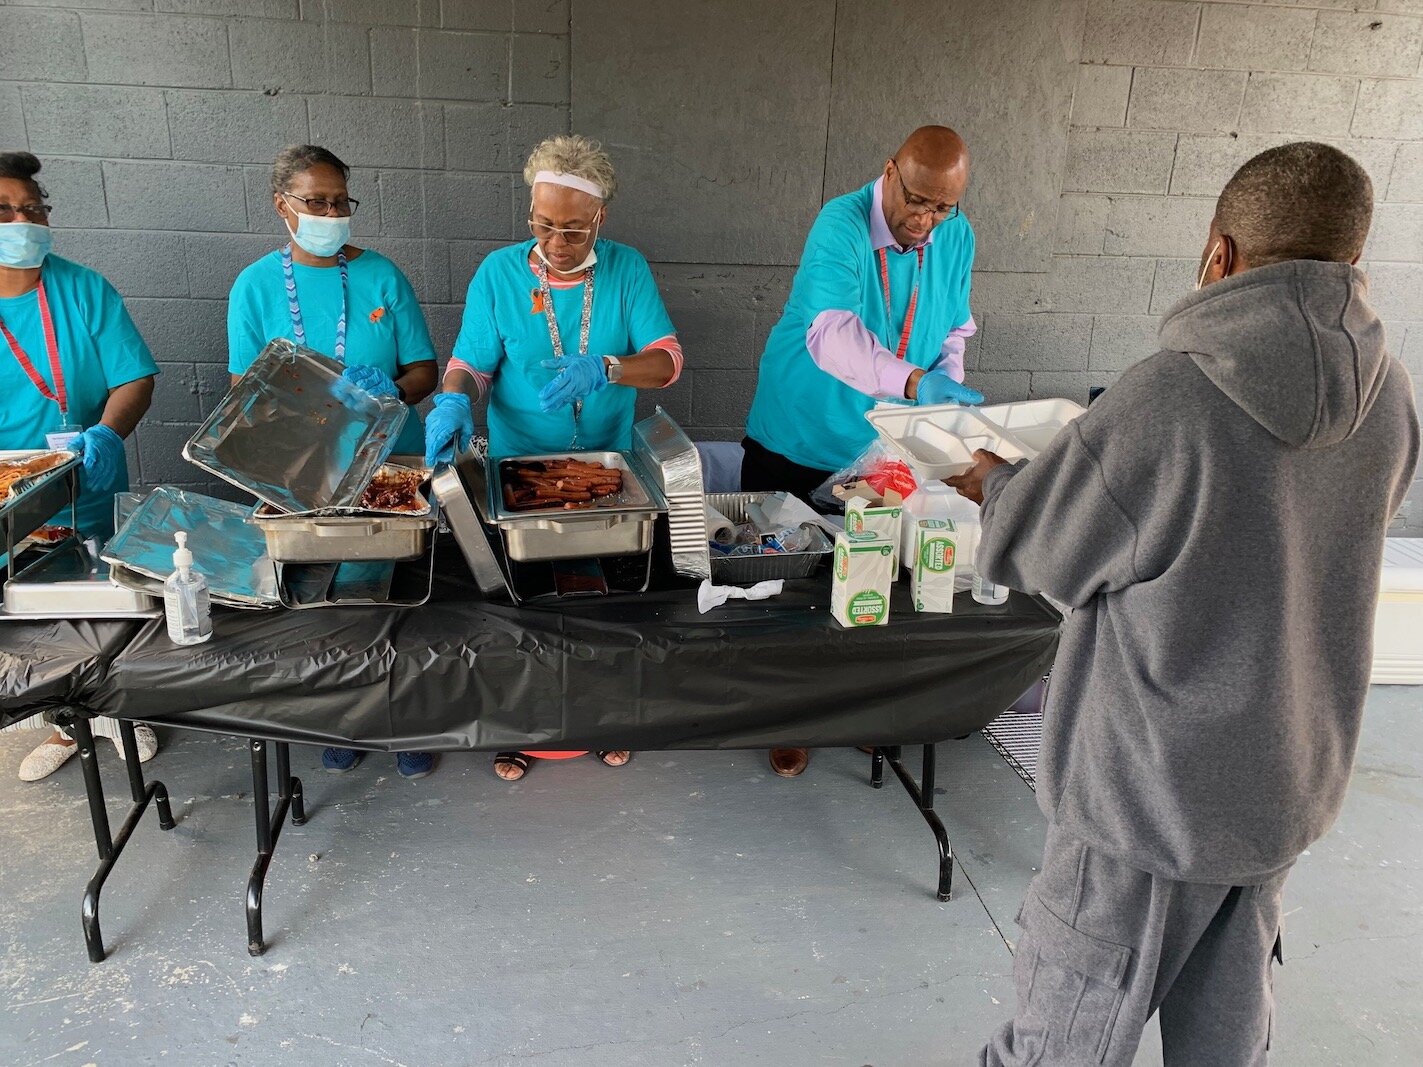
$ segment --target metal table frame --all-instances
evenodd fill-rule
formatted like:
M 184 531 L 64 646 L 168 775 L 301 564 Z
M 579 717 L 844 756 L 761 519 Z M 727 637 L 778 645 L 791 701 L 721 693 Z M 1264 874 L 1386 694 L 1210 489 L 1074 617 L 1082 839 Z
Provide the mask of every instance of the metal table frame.
M 131 793 L 131 806 L 116 836 L 112 834 L 98 765 L 95 741 L 89 721 L 93 714 L 91 710 L 70 705 L 56 710 L 55 721 L 75 739 L 83 773 L 99 863 L 84 892 L 81 911 L 84 935 L 90 962 L 101 963 L 106 957 L 99 921 L 99 900 L 104 884 L 150 804 L 157 810 L 160 829 L 166 831 L 175 828 L 167 789 L 161 781 L 145 782 L 138 754 L 134 721 L 119 720 L 120 735 Z
M 90 962 L 101 963 L 106 957 L 99 921 L 99 896 L 108 877 L 152 801 L 162 831 L 175 827 L 167 789 L 161 781 L 145 782 L 137 751 L 134 720 L 118 720 L 132 799 L 130 809 L 116 836 L 111 832 L 90 718 L 96 714 L 92 709 L 69 706 L 57 711 L 56 721 L 74 736 L 78 748 L 100 863 L 85 889 L 82 905 L 83 931 Z M 289 743 L 247 737 L 253 784 L 253 809 L 257 851 L 244 891 L 248 954 L 260 957 L 268 947 L 263 934 L 263 903 L 265 882 L 282 830 L 289 816 L 292 825 L 301 826 L 307 821 L 301 779 L 291 774 Z M 870 785 L 878 790 L 884 784 L 884 766 L 889 765 L 935 837 L 939 858 L 936 898 L 943 903 L 951 898 L 953 856 L 947 832 L 934 807 L 936 745 L 922 746 L 920 782 L 916 782 L 902 760 L 902 746 L 876 746 L 871 757 Z M 276 763 L 276 802 L 273 808 L 268 753 L 270 746 Z

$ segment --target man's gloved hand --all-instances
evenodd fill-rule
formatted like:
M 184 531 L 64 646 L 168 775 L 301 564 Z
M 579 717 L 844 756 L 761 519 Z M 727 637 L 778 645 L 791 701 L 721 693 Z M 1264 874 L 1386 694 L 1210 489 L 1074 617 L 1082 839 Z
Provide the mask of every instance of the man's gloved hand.
M 543 412 L 550 412 L 583 399 L 608 385 L 605 363 L 602 356 L 583 355 L 560 361 L 550 359 L 541 362 L 544 368 L 557 370 L 561 372 L 539 392 L 539 401 Z
M 83 432 L 74 444 L 83 455 L 83 478 L 85 488 L 94 493 L 109 493 L 117 490 L 121 472 L 125 469 L 124 440 L 112 429 L 102 424 L 96 424 Z
M 982 394 L 954 380 L 947 371 L 941 369 L 928 371 L 923 375 L 918 384 L 916 404 L 922 406 L 949 403 L 968 405 L 982 404 L 984 398 Z
M 425 427 L 426 449 L 425 460 L 427 466 L 452 463 L 456 449 L 461 448 L 474 434 L 471 403 L 469 397 L 462 392 L 442 392 L 434 398 L 434 408 L 426 418 Z
M 392 378 L 378 368 L 371 366 L 348 366 L 342 376 L 359 388 L 372 395 L 379 397 L 399 397 L 399 388 Z

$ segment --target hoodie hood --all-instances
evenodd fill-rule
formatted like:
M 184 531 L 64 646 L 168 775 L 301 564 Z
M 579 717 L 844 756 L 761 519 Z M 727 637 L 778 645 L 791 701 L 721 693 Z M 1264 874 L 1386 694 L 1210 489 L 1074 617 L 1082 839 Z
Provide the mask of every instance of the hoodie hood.
M 1212 284 L 1178 302 L 1163 319 L 1160 338 L 1163 349 L 1186 353 L 1220 390 L 1275 437 L 1295 447 L 1326 447 L 1352 437 L 1367 414 L 1385 378 L 1387 360 L 1382 323 L 1367 299 L 1366 274 L 1348 263 L 1295 260 L 1253 269 Z

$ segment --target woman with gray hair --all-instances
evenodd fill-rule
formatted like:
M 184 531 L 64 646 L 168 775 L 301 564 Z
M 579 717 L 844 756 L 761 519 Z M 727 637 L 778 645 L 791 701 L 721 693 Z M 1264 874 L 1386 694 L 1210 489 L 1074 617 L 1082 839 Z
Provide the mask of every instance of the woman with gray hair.
M 473 435 L 473 403 L 488 396 L 489 455 L 503 456 L 630 448 L 636 389 L 668 387 L 680 376 L 683 354 L 646 260 L 636 249 L 599 236 L 617 185 L 611 161 L 599 143 L 580 136 L 554 136 L 534 148 L 523 175 L 531 190 L 528 240 L 497 250 L 484 259 L 469 286 L 462 324 L 435 408 L 426 421 L 426 459 L 429 464 L 452 461 L 454 451 Z M 529 766 L 529 753 L 499 753 L 495 771 L 509 781 L 522 777 Z M 596 754 L 608 765 L 624 765 L 631 753 L 618 751 Z M 537 753 L 543 757 L 583 753 Z

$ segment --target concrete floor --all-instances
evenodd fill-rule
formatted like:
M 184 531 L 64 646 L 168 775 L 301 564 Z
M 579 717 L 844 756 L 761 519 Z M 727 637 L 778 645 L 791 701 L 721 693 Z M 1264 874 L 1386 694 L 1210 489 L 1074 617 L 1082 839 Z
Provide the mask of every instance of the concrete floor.
M 12 770 L 38 734 L 0 737 L 0 1064 L 100 1064 L 604 1065 L 755 1064 L 895 1067 L 968 1063 L 985 1035 L 1011 1010 L 1011 921 L 1039 854 L 1044 826 L 1029 791 L 980 737 L 941 746 L 941 803 L 959 858 L 953 901 L 934 901 L 932 839 L 896 785 L 868 789 L 866 756 L 846 751 L 820 752 L 805 778 L 782 782 L 752 753 L 643 754 L 621 772 L 584 760 L 539 766 L 515 787 L 494 780 L 485 755 L 447 755 L 433 778 L 410 784 L 395 777 L 392 757 L 374 755 L 345 778 L 322 774 L 315 749 L 295 750 L 312 818 L 283 834 L 267 887 L 268 953 L 257 960 L 246 955 L 241 893 L 253 850 L 247 754 L 235 741 L 170 732 L 152 770 L 170 786 L 179 827 L 164 835 L 151 820 L 141 828 L 110 881 L 101 912 L 111 959 L 91 967 L 79 931 L 79 898 L 95 859 L 77 760 L 41 784 L 21 785 Z M 1341 823 L 1303 859 L 1287 890 L 1287 964 L 1279 975 L 1278 1064 L 1418 1064 L 1423 1040 L 1423 689 L 1383 688 L 1373 691 L 1358 769 Z M 120 764 L 101 741 L 111 797 L 124 795 Z M 1151 1033 L 1138 1062 L 1161 1062 Z

